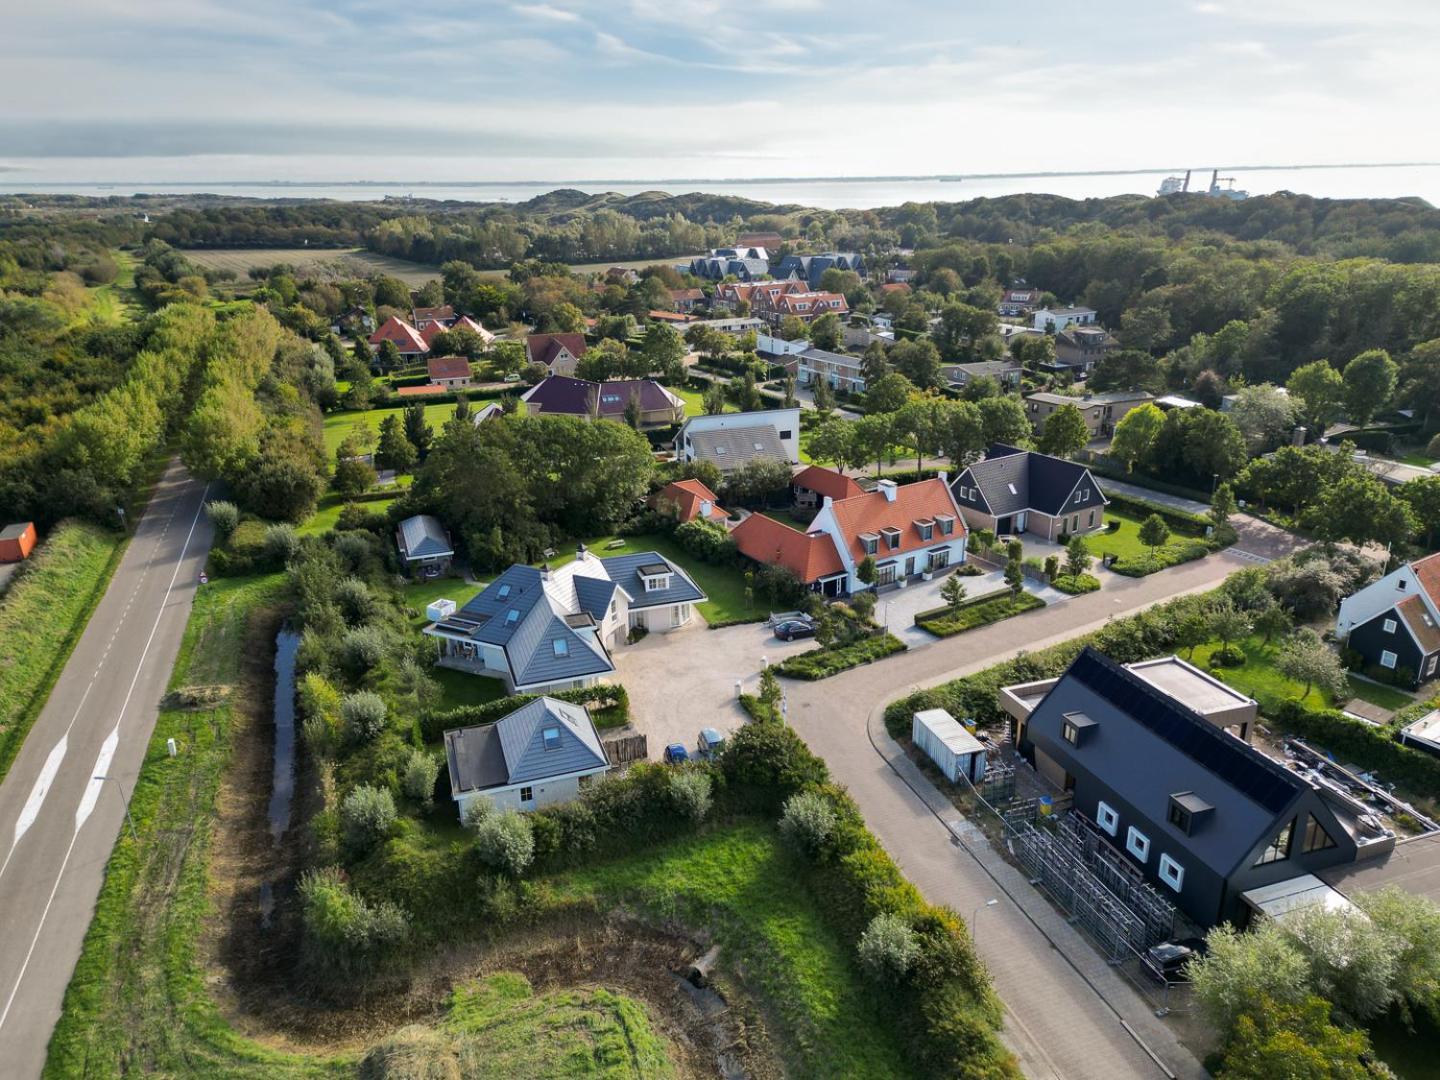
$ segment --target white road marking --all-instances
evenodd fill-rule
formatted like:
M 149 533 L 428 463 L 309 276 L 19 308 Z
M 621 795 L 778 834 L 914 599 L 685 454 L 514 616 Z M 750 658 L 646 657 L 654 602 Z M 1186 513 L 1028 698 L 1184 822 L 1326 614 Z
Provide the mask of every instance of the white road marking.
M 93 811 L 98 797 L 98 786 L 104 782 L 92 779 L 86 787 L 77 810 L 72 838 L 60 866 L 26 954 L 0 1017 L 0 1029 L 2 1029 L 22 984 L 80 833 L 83 825 Z M 208 482 L 202 491 L 200 502 L 156 616 L 155 621 L 116 719 L 115 726 L 102 745 L 94 776 L 104 775 L 118 745 L 120 727 L 162 618 L 200 516 L 204 510 Z
M 0 877 L 2 877 L 12 858 L 20 839 L 33 824 L 50 789 L 67 750 L 68 732 L 51 750 L 16 821 L 11 845 L 4 861 L 0 866 Z

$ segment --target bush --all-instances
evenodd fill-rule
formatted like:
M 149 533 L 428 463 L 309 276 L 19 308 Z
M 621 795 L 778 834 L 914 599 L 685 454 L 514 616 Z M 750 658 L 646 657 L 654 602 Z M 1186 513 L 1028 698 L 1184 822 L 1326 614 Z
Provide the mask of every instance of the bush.
M 378 606 L 376 599 L 364 581 L 351 577 L 342 580 L 335 585 L 333 597 L 347 623 L 357 625 L 367 622 L 375 616 Z
M 1440 799 L 1440 759 L 1394 741 L 1394 732 L 1351 719 L 1340 712 L 1331 710 L 1311 711 L 1292 701 L 1272 702 L 1267 708 L 1267 717 L 1285 733 L 1303 738 L 1317 746 L 1329 750 L 1340 760 L 1353 762 L 1365 770 L 1378 772 L 1387 782 L 1392 782 L 1415 794 Z
M 790 797 L 785 803 L 779 826 L 783 838 L 799 851 L 813 858 L 819 855 L 835 830 L 838 818 L 829 800 L 817 791 L 803 791 Z
M 520 877 L 533 861 L 535 849 L 533 830 L 528 819 L 513 809 L 501 812 L 484 814 L 474 825 L 476 852 L 485 864 L 514 877 Z
M 785 659 L 776 667 L 780 674 L 795 678 L 810 680 L 822 679 L 865 663 L 869 663 L 906 650 L 907 646 L 892 634 L 883 633 L 840 646 L 814 649 Z
M 384 964 L 407 937 L 409 930 L 406 914 L 397 906 L 387 902 L 371 904 L 354 892 L 338 868 L 331 867 L 306 873 L 299 886 L 303 932 L 301 959 L 303 967 L 309 971 L 317 986 L 334 989 L 357 977 L 368 975 Z
M 720 767 L 729 787 L 741 801 L 748 801 L 764 810 L 777 811 L 789 796 L 809 785 L 821 785 L 829 778 L 823 761 L 814 755 L 790 727 L 776 722 L 756 722 L 747 724 L 729 738 L 720 758 Z
M 346 695 L 340 705 L 339 714 L 347 736 L 355 743 L 368 743 L 374 741 L 385 728 L 388 712 L 385 701 L 376 693 L 362 690 Z
M 264 532 L 264 553 L 273 565 L 286 566 L 299 550 L 300 540 L 295 528 L 289 524 L 282 523 L 269 526 Z
M 390 835 L 396 824 L 396 809 L 393 798 L 388 790 L 368 785 L 359 785 L 350 791 L 340 805 L 340 822 L 342 841 L 351 855 L 362 855 L 372 850 Z
M 897 914 L 882 912 L 873 918 L 862 934 L 857 945 L 857 957 L 863 970 L 876 982 L 892 986 L 901 983 L 918 959 L 920 948 L 917 936 L 905 918 Z
M 668 792 L 674 811 L 681 819 L 696 823 L 703 821 L 708 815 L 713 805 L 711 777 L 708 772 L 700 769 L 671 770 L 668 779 Z
M 944 608 L 918 613 L 915 618 L 916 625 L 938 637 L 946 637 L 993 623 L 1044 606 L 1045 602 L 1032 594 L 1023 591 L 1017 596 L 1008 591 L 984 596 L 955 609 Z
M 1110 569 L 1117 574 L 1133 577 L 1142 577 L 1176 565 L 1202 558 L 1211 553 L 1211 548 L 1202 541 L 1191 540 L 1180 543 L 1171 543 L 1153 553 L 1122 557 L 1111 564 Z
M 445 731 L 457 728 L 493 723 L 538 697 L 534 694 L 516 694 L 479 705 L 465 706 L 443 712 L 426 714 L 422 719 L 422 731 L 427 741 L 439 739 Z M 562 701 L 585 706 L 593 715 L 602 711 L 614 714 L 623 723 L 628 716 L 628 693 L 621 684 L 600 684 L 594 686 L 572 690 L 554 691 L 547 695 Z
M 341 660 L 346 669 L 358 676 L 373 670 L 383 662 L 387 651 L 387 643 L 384 633 L 376 626 L 361 626 L 347 630 L 341 642 Z
M 1078 575 L 1060 575 L 1054 578 L 1051 583 L 1056 589 L 1071 595 L 1077 595 L 1096 591 L 1101 588 L 1101 582 L 1093 575 L 1086 573 Z
M 212 500 L 206 503 L 206 513 L 214 528 L 217 540 L 222 544 L 226 542 L 232 534 L 239 523 L 239 510 L 233 503 L 221 500 Z
M 433 801 L 434 791 L 440 768 L 440 763 L 437 757 L 423 749 L 413 748 L 406 760 L 401 776 L 401 787 L 404 794 L 408 797 L 427 806 Z
M 1218 668 L 1230 668 L 1243 666 L 1246 662 L 1246 655 L 1241 649 L 1235 646 L 1223 646 L 1213 651 L 1210 657 L 1210 666 Z
M 701 518 L 697 518 L 676 527 L 673 534 L 675 540 L 686 552 L 707 563 L 718 565 L 734 564 L 737 554 L 736 544 L 725 527 L 717 522 Z

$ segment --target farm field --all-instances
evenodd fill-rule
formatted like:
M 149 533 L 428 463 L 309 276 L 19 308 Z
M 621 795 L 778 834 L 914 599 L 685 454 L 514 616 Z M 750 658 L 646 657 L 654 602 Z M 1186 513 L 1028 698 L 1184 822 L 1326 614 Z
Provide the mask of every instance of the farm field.
M 352 265 L 357 275 L 383 274 L 397 278 L 416 289 L 439 276 L 439 269 L 358 249 L 289 248 L 259 249 L 194 249 L 182 251 L 186 258 L 202 268 L 233 271 L 237 277 L 236 285 L 243 290 L 252 286 L 246 274 L 251 267 L 288 263 L 302 270 L 310 270 L 323 264 L 341 261 Z

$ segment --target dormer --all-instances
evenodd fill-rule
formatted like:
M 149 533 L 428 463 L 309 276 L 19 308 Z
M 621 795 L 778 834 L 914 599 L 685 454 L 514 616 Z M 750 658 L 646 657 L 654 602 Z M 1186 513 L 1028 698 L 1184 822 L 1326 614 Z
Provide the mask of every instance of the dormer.
M 859 538 L 863 551 L 869 555 L 874 555 L 878 553 L 878 549 L 880 537 L 878 533 L 867 533 L 859 533 Z
M 920 539 L 924 542 L 928 542 L 932 540 L 934 535 L 936 523 L 934 519 L 917 519 L 913 523 L 919 535 Z
M 935 523 L 938 528 L 939 532 L 942 536 L 949 536 L 954 534 L 955 518 L 953 515 L 945 514 L 937 514 L 934 519 Z
M 1082 712 L 1069 712 L 1062 715 L 1061 737 L 1073 746 L 1080 747 L 1093 736 L 1099 724 Z
M 1213 813 L 1214 807 L 1191 791 L 1173 793 L 1169 798 L 1167 809 L 1167 821 L 1187 835 L 1191 835 L 1208 820 Z
M 665 562 L 642 565 L 637 569 L 646 593 L 660 592 L 670 588 L 673 580 L 673 569 Z
M 899 549 L 902 534 L 900 529 L 892 526 L 887 526 L 881 528 L 881 537 L 883 538 L 886 550 L 894 551 Z

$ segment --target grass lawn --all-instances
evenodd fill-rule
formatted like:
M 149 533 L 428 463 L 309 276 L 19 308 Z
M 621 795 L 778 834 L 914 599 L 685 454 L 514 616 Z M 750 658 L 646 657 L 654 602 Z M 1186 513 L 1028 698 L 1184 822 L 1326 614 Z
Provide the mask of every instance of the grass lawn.
M 1435 459 L 1430 455 L 1421 451 L 1416 451 L 1399 456 L 1398 460 L 1405 464 L 1428 469 L 1435 463 Z
M 1104 513 L 1104 518 L 1107 522 L 1113 519 L 1121 521 L 1120 527 L 1116 532 L 1100 531 L 1084 533 L 1084 539 L 1092 554 L 1097 557 L 1107 554 L 1120 558 L 1144 558 L 1150 554 L 1150 547 L 1140 541 L 1139 530 L 1143 519 L 1118 511 L 1107 509 Z M 1157 550 L 1157 554 L 1172 546 L 1180 546 L 1194 538 L 1180 536 L 1172 531 L 1168 543 Z
M 88 523 L 64 523 L 50 533 L 0 599 L 0 780 L 4 777 L 106 589 L 124 548 L 124 536 Z
M 399 415 L 403 413 L 404 406 L 374 408 L 361 412 L 352 410 L 327 413 L 323 421 L 323 433 L 325 450 L 328 458 L 333 459 L 336 450 L 357 423 L 363 423 L 378 435 L 379 428 L 386 416 L 393 413 Z M 425 411 L 426 420 L 438 435 L 440 428 L 454 416 L 455 403 L 426 404 Z
M 655 551 L 683 568 L 707 595 L 708 600 L 695 606 L 698 611 L 708 622 L 742 620 L 764 614 L 759 607 L 746 608 L 744 597 L 745 582 L 740 571 L 732 567 L 717 566 L 701 562 L 685 552 L 667 536 L 648 534 L 619 538 L 609 536 L 586 539 L 584 543 L 591 552 L 601 558 L 647 551 Z M 575 548 L 571 545 L 559 551 L 556 558 L 550 561 L 554 568 L 574 560 Z M 624 542 L 612 550 L 606 546 L 617 539 Z
M 728 956 L 725 965 L 743 967 L 746 980 L 780 1020 L 790 1075 L 821 1077 L 891 1077 L 907 1075 L 894 1030 L 880 1022 L 871 992 L 857 972 L 842 941 L 820 917 L 792 855 L 769 826 L 748 823 L 675 842 L 598 866 L 571 871 L 536 882 L 537 891 L 553 889 L 558 897 L 595 900 L 603 911 L 623 902 L 651 915 L 708 927 Z
M 1210 656 L 1221 647 L 1217 642 L 1196 647 L 1192 662 L 1243 693 L 1257 700 L 1264 709 L 1268 702 L 1296 701 L 1311 709 L 1328 709 L 1342 703 L 1331 702 L 1326 694 L 1314 686 L 1302 696 L 1305 686 L 1281 674 L 1273 664 L 1280 648 L 1274 640 L 1267 646 L 1259 636 L 1253 635 L 1235 643 L 1246 655 L 1246 663 L 1239 667 L 1210 669 Z M 1396 710 L 1414 703 L 1414 699 L 1398 690 L 1350 677 L 1349 682 L 1350 695 L 1389 710 Z
M 314 514 L 297 528 L 299 535 L 316 535 L 329 531 L 334 528 L 346 503 L 345 499 L 333 493 L 328 493 L 320 499 Z M 384 513 L 393 502 L 399 498 L 399 494 L 388 498 L 362 501 L 359 505 L 375 513 Z M 406 476 L 399 478 L 401 487 L 407 486 L 413 478 Z

